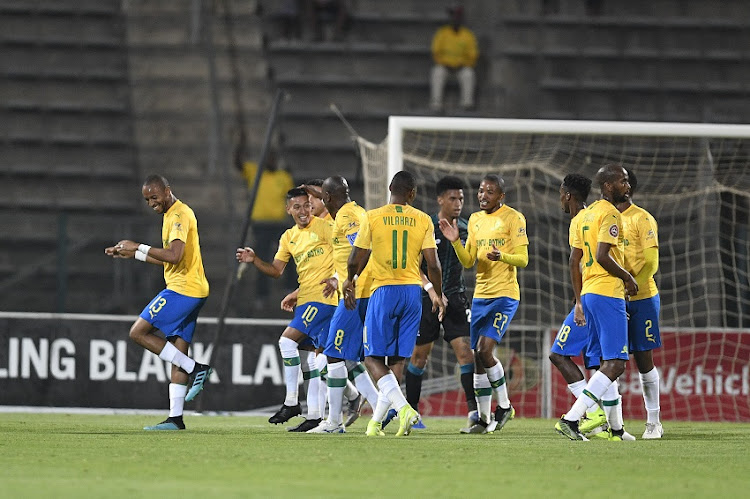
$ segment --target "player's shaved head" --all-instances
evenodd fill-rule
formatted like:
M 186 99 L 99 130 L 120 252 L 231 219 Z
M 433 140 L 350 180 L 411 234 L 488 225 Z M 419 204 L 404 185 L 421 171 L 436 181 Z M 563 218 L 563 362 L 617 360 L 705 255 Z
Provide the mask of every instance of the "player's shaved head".
M 338 198 L 345 198 L 349 196 L 349 188 L 348 183 L 343 176 L 333 176 L 326 178 L 322 185 L 323 191 L 328 193 L 331 197 Z
M 563 189 L 570 193 L 573 196 L 580 201 L 585 202 L 591 192 L 592 183 L 591 179 L 580 174 L 572 173 L 565 176 L 562 185 Z
M 505 183 L 503 178 L 498 175 L 494 174 L 487 174 L 483 179 L 484 182 L 488 182 L 493 183 L 498 186 L 500 192 L 504 192 Z
M 611 163 L 605 165 L 599 169 L 596 175 L 595 180 L 600 188 L 603 188 L 605 183 L 612 183 L 618 180 L 623 173 L 624 168 L 621 164 L 617 163 Z
M 407 197 L 412 191 L 416 189 L 416 179 L 412 173 L 405 171 L 400 171 L 394 175 L 390 185 L 391 194 Z
M 152 174 L 147 177 L 144 182 L 142 186 L 157 186 L 163 190 L 170 186 L 168 180 L 164 177 L 160 175 Z

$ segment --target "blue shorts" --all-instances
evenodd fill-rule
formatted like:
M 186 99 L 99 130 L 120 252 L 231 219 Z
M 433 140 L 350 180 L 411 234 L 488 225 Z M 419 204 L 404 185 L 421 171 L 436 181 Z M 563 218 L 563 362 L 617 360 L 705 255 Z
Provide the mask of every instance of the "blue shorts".
M 356 300 L 356 308 L 352 310 L 347 309 L 344 304 L 344 299 L 340 300 L 331 320 L 325 347 L 324 354 L 333 358 L 356 361 L 364 360 L 363 347 L 363 320 L 367 306 L 368 298 Z
M 407 358 L 411 356 L 416 342 L 422 310 L 421 291 L 421 285 L 388 285 L 377 288 L 370 298 L 365 320 L 364 339 L 364 356 L 391 357 L 395 356 Z
M 658 294 L 650 298 L 627 302 L 626 309 L 629 317 L 628 322 L 628 330 L 629 348 L 630 352 L 643 351 L 649 351 L 656 348 L 661 347 L 661 343 L 659 325 L 660 297 Z
M 191 344 L 198 315 L 207 298 L 198 298 L 182 295 L 171 290 L 165 289 L 158 294 L 141 312 L 140 317 L 164 333 L 166 338 L 177 336 Z
M 562 324 L 555 339 L 550 351 L 557 354 L 570 357 L 578 356 L 580 354 L 584 354 L 584 363 L 587 370 L 600 365 L 600 358 L 592 358 L 586 355 L 586 352 L 589 341 L 589 330 L 587 326 L 579 326 L 574 323 L 574 312 L 575 308 L 573 308 Z
M 519 305 L 519 301 L 508 297 L 488 298 L 476 298 L 472 300 L 470 331 L 471 348 L 475 350 L 480 336 L 484 336 L 493 339 L 496 343 L 500 343 Z
M 326 340 L 331 318 L 337 306 L 314 302 L 307 302 L 295 308 L 294 317 L 288 326 L 297 330 L 308 336 L 309 340 L 303 340 L 299 346 L 307 346 L 311 345 L 317 348 L 324 346 Z
M 589 329 L 589 335 L 590 341 L 587 348 L 586 355 L 592 358 L 600 358 L 604 360 L 620 359 L 628 361 L 627 315 L 626 315 L 624 298 L 615 298 L 589 293 L 581 296 L 585 316 Z

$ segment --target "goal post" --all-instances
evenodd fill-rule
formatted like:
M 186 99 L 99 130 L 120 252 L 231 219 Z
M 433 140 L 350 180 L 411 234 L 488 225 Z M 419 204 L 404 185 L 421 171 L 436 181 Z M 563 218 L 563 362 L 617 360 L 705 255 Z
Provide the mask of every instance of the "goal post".
M 716 332 L 719 346 L 724 341 L 726 329 L 742 331 L 750 327 L 750 287 L 748 281 L 750 190 L 750 125 L 464 118 L 390 116 L 387 139 L 377 145 L 359 138 L 365 181 L 365 205 L 369 210 L 388 202 L 388 183 L 394 174 L 402 169 L 414 173 L 419 184 L 415 206 L 429 213 L 436 212 L 434 185 L 441 176 L 455 175 L 466 181 L 464 217 L 477 210 L 476 190 L 482 177 L 488 173 L 500 174 L 506 182 L 506 204 L 524 213 L 528 224 L 530 265 L 518 273 L 522 300 L 511 327 L 508 342 L 522 342 L 526 361 L 534 358 L 542 364 L 534 368 L 541 373 L 549 350 L 543 337 L 557 328 L 572 306 L 572 290 L 567 270 L 569 217 L 561 211 L 558 188 L 566 173 L 579 173 L 593 178 L 598 168 L 609 162 L 618 162 L 634 171 L 639 183 L 633 200 L 653 214 L 659 224 L 660 266 L 656 277 L 662 301 L 661 326 L 675 332 L 682 330 Z M 444 376 L 453 371 L 452 353 L 439 352 L 438 343 L 427 376 Z M 742 376 L 747 359 L 719 368 Z M 543 407 L 556 407 L 549 399 L 550 387 L 541 387 Z M 680 348 L 690 348 L 679 357 L 701 350 L 702 343 L 686 345 L 678 341 Z M 588 202 L 599 197 L 598 188 L 594 186 Z M 686 373 L 671 371 L 673 380 Z M 746 342 L 749 335 L 740 334 L 740 343 Z M 447 365 L 441 366 L 438 358 L 446 358 Z M 686 337 L 705 339 L 700 334 Z M 529 362 L 524 362 L 527 375 Z

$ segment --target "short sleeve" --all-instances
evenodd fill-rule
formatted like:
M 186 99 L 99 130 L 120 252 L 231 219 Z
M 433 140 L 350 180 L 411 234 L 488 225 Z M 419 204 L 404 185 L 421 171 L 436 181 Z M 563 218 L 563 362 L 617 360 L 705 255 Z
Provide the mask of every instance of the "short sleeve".
M 622 224 L 619 212 L 608 212 L 601 219 L 599 227 L 597 241 L 610 244 L 611 245 L 617 245 L 619 242 L 619 238 L 622 231 Z
M 365 249 L 371 249 L 371 233 L 369 220 L 369 216 L 365 212 L 360 219 L 360 224 L 359 231 L 357 235 L 353 244 L 354 246 Z
M 288 242 L 289 236 L 287 230 L 281 237 L 279 241 L 279 246 L 277 251 L 274 257 L 275 260 L 281 260 L 279 261 L 289 262 L 291 258 L 291 253 L 289 250 Z
M 187 213 L 177 212 L 171 217 L 167 237 L 167 241 L 171 243 L 172 241 L 179 240 L 187 243 L 187 236 L 190 229 L 191 220 Z
M 577 220 L 573 220 L 570 225 L 569 230 L 569 244 L 571 248 L 583 249 L 583 242 L 581 239 L 581 234 Z
M 425 234 L 423 239 L 421 248 L 422 250 L 430 248 L 437 248 L 436 241 L 434 235 L 434 225 L 432 221 L 429 217 L 425 216 L 427 227 Z

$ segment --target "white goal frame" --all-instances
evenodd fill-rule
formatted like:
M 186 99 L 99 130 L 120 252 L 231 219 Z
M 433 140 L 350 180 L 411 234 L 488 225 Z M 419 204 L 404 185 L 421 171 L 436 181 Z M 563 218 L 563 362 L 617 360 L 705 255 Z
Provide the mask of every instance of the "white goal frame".
M 569 135 L 579 134 L 602 135 L 634 135 L 660 137 L 694 137 L 698 136 L 732 138 L 750 138 L 750 125 L 691 123 L 619 122 L 613 121 L 557 120 L 508 119 L 443 117 L 389 116 L 387 143 L 388 148 L 387 175 L 387 183 L 399 171 L 403 170 L 403 153 L 402 144 L 404 130 L 475 132 L 500 132 Z

